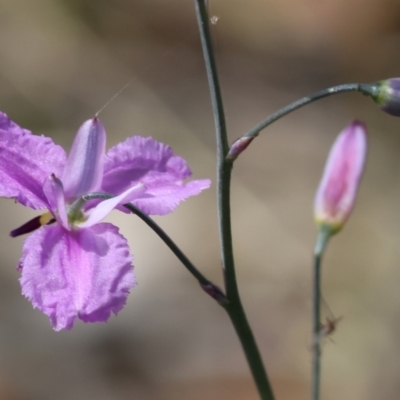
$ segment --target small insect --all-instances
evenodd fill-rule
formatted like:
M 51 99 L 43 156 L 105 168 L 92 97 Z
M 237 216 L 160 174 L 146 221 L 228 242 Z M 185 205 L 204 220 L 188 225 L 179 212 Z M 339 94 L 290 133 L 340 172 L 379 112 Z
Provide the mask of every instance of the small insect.
M 331 309 L 328 304 L 324 298 L 322 298 L 322 300 L 326 307 L 328 316 L 325 319 L 325 323 L 322 323 L 319 331 L 317 339 L 319 342 L 324 338 L 328 337 L 332 340 L 330 337 L 335 331 L 337 328 L 338 323 L 344 318 L 341 316 L 337 318 L 334 315 Z
M 314 333 L 312 341 L 312 346 L 311 344 L 310 349 L 316 346 L 321 346 L 326 339 L 328 339 L 332 342 L 334 342 L 331 336 L 336 330 L 338 323 L 344 318 L 341 316 L 337 318 L 334 315 L 325 299 L 321 297 L 322 302 L 326 311 L 327 316 L 325 318 L 325 322 L 320 324 L 320 328 L 319 328 L 318 332 Z
M 318 335 L 319 339 L 317 340 L 320 340 L 325 337 L 329 337 L 332 333 L 333 334 L 336 329 L 338 324 L 343 318 L 341 315 L 340 317 L 336 318 L 332 318 L 328 317 L 326 318 L 326 322 L 323 324 L 321 324 L 321 328 Z

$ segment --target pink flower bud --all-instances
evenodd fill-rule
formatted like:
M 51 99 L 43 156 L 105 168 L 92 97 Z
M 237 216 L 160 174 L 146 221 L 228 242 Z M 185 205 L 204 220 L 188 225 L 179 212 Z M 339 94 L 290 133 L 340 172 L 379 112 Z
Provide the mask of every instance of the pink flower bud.
M 229 153 L 228 151 L 227 159 L 234 160 L 245 150 L 255 137 L 250 137 L 244 136 L 242 137 L 241 137 L 235 141 L 234 142 L 230 148 Z
M 358 121 L 354 121 L 340 133 L 332 147 L 326 164 L 321 182 L 315 197 L 314 212 L 315 221 L 320 229 L 324 229 L 328 231 L 330 235 L 338 232 L 343 226 L 350 214 L 354 204 L 357 191 L 362 174 L 365 162 L 367 147 L 366 129 L 363 123 Z

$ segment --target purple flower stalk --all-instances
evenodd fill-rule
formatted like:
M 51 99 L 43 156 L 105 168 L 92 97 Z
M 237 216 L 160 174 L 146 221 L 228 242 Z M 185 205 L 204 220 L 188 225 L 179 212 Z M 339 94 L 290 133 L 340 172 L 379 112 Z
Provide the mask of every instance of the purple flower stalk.
M 331 149 L 324 171 L 321 182 L 315 197 L 314 213 L 316 222 L 319 228 L 326 231 L 331 235 L 338 232 L 343 226 L 350 214 L 354 204 L 358 188 L 364 167 L 366 156 L 367 147 L 366 128 L 361 122 L 354 121 L 339 134 Z
M 97 117 L 87 121 L 79 128 L 68 156 L 60 146 L 55 145 L 50 138 L 35 135 L 12 122 L 5 114 L 0 113 L 0 196 L 15 198 L 20 203 L 36 210 L 43 209 L 48 211 L 11 232 L 11 237 L 34 231 L 24 242 L 23 253 L 20 263 L 22 293 L 38 308 L 49 317 L 54 330 L 71 329 L 77 317 L 85 322 L 107 321 L 111 313 L 117 314 L 125 304 L 130 289 L 136 285 L 131 256 L 126 239 L 119 232 L 117 227 L 100 221 L 116 208 L 128 212 L 122 205 L 130 202 L 148 215 L 164 215 L 175 209 L 182 200 L 199 193 L 210 186 L 210 180 L 199 180 L 182 183 L 192 174 L 184 159 L 174 154 L 171 148 L 150 138 L 131 137 L 113 147 L 105 155 L 106 133 L 103 126 Z

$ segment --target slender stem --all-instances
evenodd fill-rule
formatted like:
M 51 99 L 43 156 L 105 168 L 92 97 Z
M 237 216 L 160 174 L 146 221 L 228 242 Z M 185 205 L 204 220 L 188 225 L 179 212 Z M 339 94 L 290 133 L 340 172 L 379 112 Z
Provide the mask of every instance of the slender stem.
M 332 87 L 322 90 L 298 100 L 292 103 L 281 109 L 269 116 L 245 134 L 244 136 L 249 138 L 253 138 L 259 135 L 260 131 L 264 129 L 271 124 L 286 115 L 302 107 L 315 101 L 338 93 L 354 91 L 359 91 L 366 95 L 371 96 L 371 89 L 369 84 L 362 84 L 354 83 L 352 84 L 344 84 Z
M 222 161 L 228 150 L 228 143 L 225 118 L 221 92 L 219 82 L 216 65 L 209 26 L 209 19 L 206 4 L 208 0 L 195 0 L 196 14 L 200 31 L 200 35 L 203 51 L 206 70 L 210 92 L 216 130 L 217 138 L 217 149 L 219 161 Z
M 274 400 L 274 396 L 261 356 L 241 302 L 228 303 L 225 308 L 234 327 L 243 349 L 261 400 Z
M 205 62 L 210 91 L 216 129 L 217 145 L 217 159 L 218 163 L 217 170 L 219 229 L 221 248 L 221 257 L 228 303 L 225 308 L 234 326 L 244 351 L 260 396 L 261 400 L 273 400 L 274 396 L 266 374 L 264 366 L 241 302 L 236 279 L 233 253 L 230 204 L 230 187 L 232 167 L 232 160 L 227 160 L 226 156 L 229 150 L 225 119 L 222 99 L 209 27 L 209 19 L 207 11 L 206 0 L 195 0 L 196 12 Z
M 183 252 L 168 235 L 154 220 L 144 213 L 131 203 L 128 203 L 123 206 L 136 215 L 152 229 L 182 263 L 186 268 L 197 280 L 203 289 L 205 291 L 222 305 L 226 304 L 226 298 L 223 292 L 219 288 L 219 287 L 206 278 L 194 265 Z M 84 195 L 80 198 L 83 202 L 95 199 L 109 199 L 116 196 L 112 194 L 103 192 L 95 192 Z
M 321 298 L 321 269 L 322 257 L 331 236 L 332 232 L 329 226 L 322 226 L 319 230 L 314 251 L 313 275 L 312 294 L 312 329 L 313 335 L 312 358 L 312 372 L 311 395 L 311 400 L 319 400 L 320 396 L 321 364 L 321 322 L 320 318 Z
M 234 264 L 231 229 L 230 206 L 230 180 L 232 163 L 225 162 L 225 157 L 228 151 L 228 143 L 226 125 L 222 98 L 212 44 L 208 21 L 209 21 L 206 3 L 206 0 L 195 0 L 196 12 L 199 28 L 210 92 L 216 130 L 217 152 L 217 176 L 219 232 L 221 247 L 221 258 L 226 290 L 229 298 L 232 291 L 237 291 Z
M 232 236 L 230 202 L 230 188 L 232 168 L 232 163 L 222 162 L 218 170 L 218 192 L 219 214 L 220 236 L 222 264 L 227 296 L 230 301 L 236 301 L 240 304 L 240 298 L 237 283 L 234 260 Z
M 313 292 L 312 297 L 313 301 L 312 324 L 313 339 L 312 354 L 312 379 L 311 400 L 319 400 L 320 388 L 321 364 L 321 354 L 320 333 L 321 327 L 320 314 L 321 292 L 320 288 L 321 286 L 321 254 L 315 254 L 314 258 L 313 275 Z
M 143 221 L 158 235 L 174 254 L 182 263 L 191 274 L 198 280 L 201 285 L 215 285 L 206 278 L 204 276 L 193 264 L 188 258 L 175 243 L 155 221 L 145 214 L 132 204 L 128 203 L 123 205 L 125 207 L 135 214 Z
M 217 149 L 217 158 L 218 164 L 217 168 L 218 206 L 219 234 L 220 236 L 222 265 L 224 272 L 225 285 L 227 292 L 228 299 L 232 297 L 232 291 L 237 292 L 233 253 L 231 229 L 230 206 L 230 182 L 232 163 L 225 161 L 225 157 L 228 151 L 228 144 L 225 119 L 220 88 L 214 55 L 209 27 L 206 0 L 195 0 L 196 10 L 206 69 L 209 85 L 216 129 Z

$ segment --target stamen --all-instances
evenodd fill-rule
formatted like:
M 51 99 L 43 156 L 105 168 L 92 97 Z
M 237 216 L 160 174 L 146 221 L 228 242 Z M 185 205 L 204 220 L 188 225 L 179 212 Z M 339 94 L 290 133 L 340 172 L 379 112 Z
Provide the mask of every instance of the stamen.
M 50 212 L 49 212 L 39 216 L 38 216 L 32 219 L 18 228 L 17 228 L 10 232 L 10 236 L 12 237 L 16 237 L 25 234 L 29 233 L 41 227 L 41 226 L 53 223 L 56 221 Z
M 94 192 L 83 195 L 76 200 L 67 208 L 68 218 L 71 223 L 78 221 L 82 221 L 86 219 L 82 211 L 82 207 L 87 201 L 94 200 L 98 199 L 103 200 L 111 198 L 116 196 L 111 194 L 100 192 Z
M 68 214 L 74 214 L 78 212 L 86 202 L 90 200 L 94 200 L 98 199 L 105 200 L 110 198 L 115 197 L 115 195 L 107 193 L 101 192 L 94 192 L 83 195 L 73 202 L 68 208 Z
M 109 193 L 101 192 L 93 192 L 82 196 L 81 199 L 85 201 L 87 201 L 95 199 L 103 199 L 101 200 L 109 199 L 115 197 L 115 195 Z
M 40 220 L 39 220 L 41 225 L 44 225 L 49 224 L 53 222 L 55 222 L 55 220 L 50 212 L 48 212 L 40 216 Z

